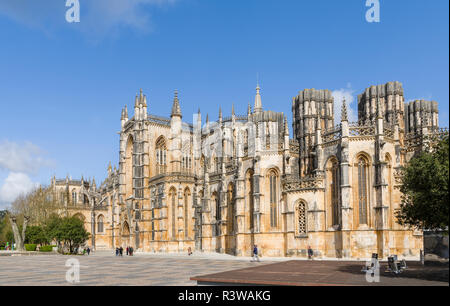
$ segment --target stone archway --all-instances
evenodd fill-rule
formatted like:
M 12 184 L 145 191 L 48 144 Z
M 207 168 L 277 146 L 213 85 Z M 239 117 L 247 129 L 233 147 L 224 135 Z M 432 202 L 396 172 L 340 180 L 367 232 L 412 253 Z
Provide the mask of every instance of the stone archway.
M 125 248 L 128 246 L 130 246 L 131 242 L 130 228 L 127 221 L 126 220 L 123 224 L 122 229 L 122 233 L 121 238 L 122 242 L 122 246 Z

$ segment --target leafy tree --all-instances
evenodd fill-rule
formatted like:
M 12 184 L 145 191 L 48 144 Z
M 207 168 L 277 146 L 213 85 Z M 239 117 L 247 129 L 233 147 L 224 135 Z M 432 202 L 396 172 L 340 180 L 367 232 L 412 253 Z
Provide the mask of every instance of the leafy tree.
M 85 229 L 83 221 L 76 217 L 67 217 L 61 218 L 57 217 L 53 217 L 48 223 L 46 228 L 47 236 L 52 240 L 56 240 L 60 249 L 60 250 L 65 247 L 68 247 L 70 253 L 73 253 L 76 248 L 83 244 L 89 239 L 90 235 Z
M 49 239 L 48 239 L 46 234 L 44 228 L 40 226 L 31 226 L 27 228 L 26 232 L 26 236 L 25 243 L 39 244 L 43 245 L 44 244 L 49 244 Z
M 396 215 L 400 224 L 422 229 L 435 230 L 443 230 L 448 231 L 449 219 L 449 196 L 448 192 L 449 180 L 449 138 L 447 133 L 435 144 L 431 145 L 428 149 L 413 157 L 405 168 L 403 174 L 401 191 L 403 194 L 401 208 Z

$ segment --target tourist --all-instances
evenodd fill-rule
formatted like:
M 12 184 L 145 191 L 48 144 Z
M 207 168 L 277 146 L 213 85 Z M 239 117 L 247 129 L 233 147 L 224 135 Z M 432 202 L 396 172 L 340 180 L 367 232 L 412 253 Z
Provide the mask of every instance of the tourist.
M 89 247 L 87 247 L 87 254 L 90 255 L 90 251 L 91 251 Z
M 129 253 L 129 248 L 127 245 L 126 250 L 126 254 L 128 257 Z
M 258 249 L 256 244 L 255 243 L 253 250 L 253 256 L 252 260 L 254 261 L 258 261 L 259 262 L 260 260 L 258 256 Z
M 115 256 L 118 256 L 119 254 L 119 249 L 120 248 L 116 247 L 115 252 Z
M 129 255 L 132 256 L 133 256 L 133 249 L 130 245 L 129 250 Z
M 122 256 L 123 256 L 123 249 L 122 245 L 119 249 L 119 255 Z
M 309 245 L 308 247 L 308 251 L 307 249 L 308 255 L 308 259 L 312 260 L 313 258 L 313 251 Z
M 192 255 L 193 254 L 190 246 L 188 249 L 188 256 Z

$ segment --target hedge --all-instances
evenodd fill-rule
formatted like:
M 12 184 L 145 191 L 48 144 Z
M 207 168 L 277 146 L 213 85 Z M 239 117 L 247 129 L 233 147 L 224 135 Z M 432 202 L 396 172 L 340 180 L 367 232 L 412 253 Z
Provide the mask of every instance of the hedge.
M 27 251 L 36 251 L 37 245 L 38 244 L 26 244 L 24 245 L 26 250 Z
M 53 247 L 57 247 L 54 245 L 47 245 L 45 246 L 41 246 L 40 249 L 41 252 L 52 252 L 53 248 Z

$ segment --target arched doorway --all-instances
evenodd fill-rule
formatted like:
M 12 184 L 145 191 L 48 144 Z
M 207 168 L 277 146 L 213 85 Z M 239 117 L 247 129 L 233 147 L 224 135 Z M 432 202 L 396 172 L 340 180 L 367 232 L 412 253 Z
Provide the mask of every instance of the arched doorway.
M 125 249 L 128 245 L 129 247 L 131 242 L 130 232 L 130 228 L 127 221 L 126 220 L 123 224 L 122 229 L 122 245 Z

